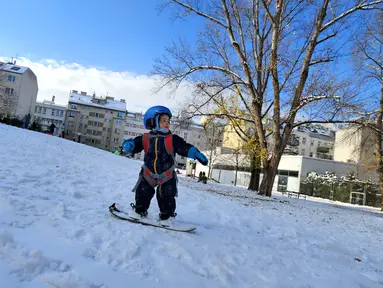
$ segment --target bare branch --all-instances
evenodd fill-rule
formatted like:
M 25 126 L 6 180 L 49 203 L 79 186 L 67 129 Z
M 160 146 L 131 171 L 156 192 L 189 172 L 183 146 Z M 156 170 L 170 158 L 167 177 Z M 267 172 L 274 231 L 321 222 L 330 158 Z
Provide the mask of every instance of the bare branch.
M 325 30 L 340 20 L 353 13 L 358 10 L 364 10 L 375 9 L 375 6 L 378 4 L 383 3 L 383 0 L 378 0 L 376 1 L 370 2 L 362 4 L 357 5 L 339 15 L 339 16 L 334 17 L 332 20 L 323 25 L 319 32 L 321 32 Z
M 172 0 L 172 2 L 174 2 L 181 6 L 185 8 L 190 12 L 191 11 L 197 14 L 198 15 L 203 17 L 225 28 L 227 28 L 227 27 L 224 23 L 217 19 L 205 13 L 200 11 L 189 5 L 177 0 Z
M 335 57 L 327 57 L 329 58 L 320 59 L 312 61 L 309 64 L 309 66 L 311 66 L 321 63 L 326 63 L 331 62 L 335 60 Z

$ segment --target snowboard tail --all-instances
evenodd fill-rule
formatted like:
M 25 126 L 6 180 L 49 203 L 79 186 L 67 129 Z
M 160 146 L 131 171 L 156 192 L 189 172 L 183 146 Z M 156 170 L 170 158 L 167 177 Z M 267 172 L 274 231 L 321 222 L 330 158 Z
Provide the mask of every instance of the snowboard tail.
M 184 232 L 191 232 L 195 230 L 197 228 L 194 226 L 185 227 L 187 226 L 172 225 L 170 226 L 163 225 L 158 221 L 146 218 L 146 217 L 140 219 L 133 217 L 128 213 L 121 210 L 116 207 L 116 203 L 113 203 L 109 208 L 110 213 L 115 217 L 121 220 L 144 225 L 149 226 L 160 228 L 173 231 Z

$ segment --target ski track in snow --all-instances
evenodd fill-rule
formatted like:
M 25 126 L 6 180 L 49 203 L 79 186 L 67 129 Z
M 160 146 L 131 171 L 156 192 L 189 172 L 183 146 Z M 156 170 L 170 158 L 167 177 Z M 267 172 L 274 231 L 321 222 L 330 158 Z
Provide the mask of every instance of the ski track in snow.
M 108 206 L 115 201 L 127 211 L 135 195 L 130 191 L 136 182 L 141 162 L 129 159 L 63 139 L 0 124 L 0 213 L 0 287 L 87 287 L 91 288 L 136 287 L 227 287 L 383 287 L 383 214 L 374 209 L 352 207 L 278 197 L 267 199 L 255 195 L 245 189 L 210 183 L 206 185 L 179 176 L 179 196 L 177 200 L 177 221 L 197 226 L 196 233 L 180 233 L 119 221 L 109 215 Z M 149 213 L 154 216 L 159 212 L 154 196 Z

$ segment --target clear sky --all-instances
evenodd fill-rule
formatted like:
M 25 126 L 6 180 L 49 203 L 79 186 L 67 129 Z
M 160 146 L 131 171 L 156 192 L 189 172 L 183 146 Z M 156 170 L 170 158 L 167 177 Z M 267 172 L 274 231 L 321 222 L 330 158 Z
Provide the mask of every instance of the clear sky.
M 182 20 L 174 20 L 170 10 L 159 11 L 159 5 L 166 3 L 166 0 L 142 0 L 138 1 L 128 0 L 22 0 L 15 1 L 9 0 L 0 0 L 1 14 L 2 30 L 0 44 L 0 55 L 9 57 L 19 55 L 31 60 L 48 59 L 53 59 L 108 69 L 115 71 L 131 71 L 137 73 L 148 73 L 153 65 L 153 59 L 163 54 L 165 45 L 170 44 L 172 40 L 181 37 L 188 40 L 193 40 L 201 23 L 194 22 L 190 17 L 186 22 Z

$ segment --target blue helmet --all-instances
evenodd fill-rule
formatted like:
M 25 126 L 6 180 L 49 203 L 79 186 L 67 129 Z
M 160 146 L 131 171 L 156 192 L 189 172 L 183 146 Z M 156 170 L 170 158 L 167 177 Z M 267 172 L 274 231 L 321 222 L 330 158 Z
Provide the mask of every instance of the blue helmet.
M 144 116 L 144 126 L 146 129 L 153 130 L 151 129 L 161 130 L 158 123 L 158 119 L 161 114 L 167 114 L 171 119 L 172 115 L 171 112 L 167 107 L 161 106 L 153 106 L 147 110 Z M 162 132 L 166 132 L 168 131 L 164 131 Z

